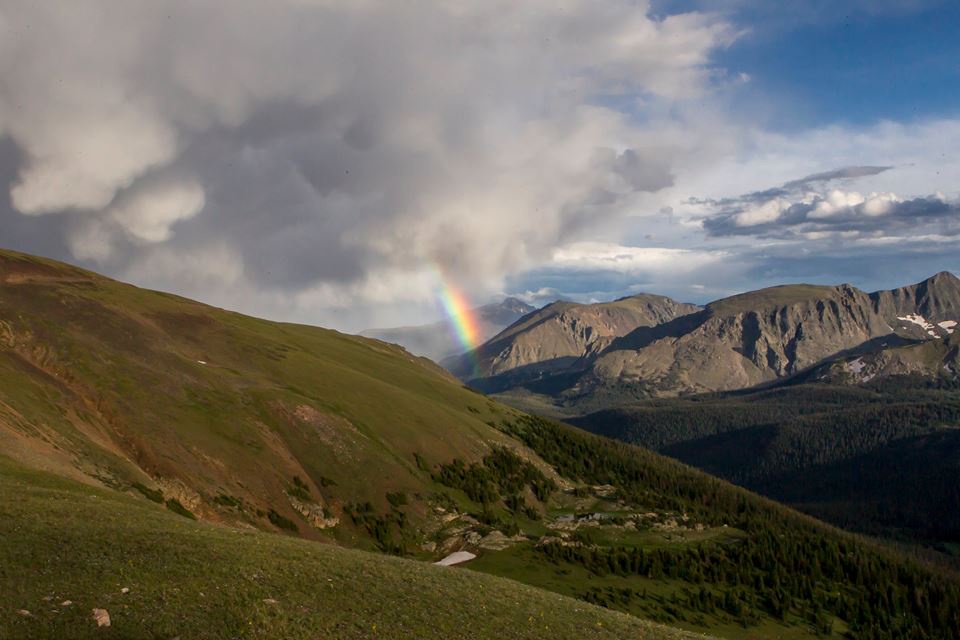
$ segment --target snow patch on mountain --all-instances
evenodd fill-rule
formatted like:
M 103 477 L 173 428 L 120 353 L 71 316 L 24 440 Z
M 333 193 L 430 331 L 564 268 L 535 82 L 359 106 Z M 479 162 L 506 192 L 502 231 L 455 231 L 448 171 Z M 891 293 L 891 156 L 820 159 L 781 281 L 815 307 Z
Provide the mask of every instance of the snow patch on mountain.
M 928 322 L 923 316 L 909 314 L 902 317 L 898 316 L 899 320 L 915 324 L 928 331 L 934 329 L 934 325 Z

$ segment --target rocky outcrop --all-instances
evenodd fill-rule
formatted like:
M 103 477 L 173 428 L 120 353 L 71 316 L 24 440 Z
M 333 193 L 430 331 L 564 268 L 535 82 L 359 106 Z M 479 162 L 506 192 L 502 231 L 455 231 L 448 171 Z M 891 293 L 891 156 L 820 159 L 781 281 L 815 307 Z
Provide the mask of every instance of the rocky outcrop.
M 324 505 L 312 502 L 308 502 L 302 501 L 292 496 L 287 496 L 291 505 L 310 525 L 316 529 L 328 529 L 339 525 L 339 518 L 332 515 Z
M 742 294 L 710 303 L 701 313 L 652 328 L 640 328 L 611 344 L 592 364 L 590 371 L 579 380 L 574 390 L 578 395 L 609 386 L 642 386 L 651 396 L 738 389 L 792 376 L 836 357 L 887 352 L 875 374 L 928 371 L 950 364 L 942 358 L 910 356 L 911 351 L 893 351 L 912 341 L 944 340 L 953 334 L 960 314 L 960 280 L 948 273 L 941 273 L 920 283 L 897 289 L 868 294 L 850 285 L 830 286 L 791 285 Z

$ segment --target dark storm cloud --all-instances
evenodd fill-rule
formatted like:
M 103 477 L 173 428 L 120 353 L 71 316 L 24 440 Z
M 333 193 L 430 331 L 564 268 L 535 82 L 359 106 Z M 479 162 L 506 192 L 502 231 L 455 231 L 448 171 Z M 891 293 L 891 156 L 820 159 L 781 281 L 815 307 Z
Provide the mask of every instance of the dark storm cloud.
M 710 54 L 736 37 L 735 29 L 718 17 L 692 14 L 653 20 L 641 3 L 612 2 L 599 12 L 593 2 L 574 0 L 559 8 L 549 0 L 442 3 L 210 0 L 44 3 L 11 0 L 0 7 L 0 169 L 5 185 L 1 243 L 73 260 L 147 284 L 204 297 L 228 292 L 245 307 L 326 307 L 426 295 L 425 265 L 469 282 L 493 281 L 532 263 L 585 228 L 616 218 L 634 193 L 656 191 L 672 184 L 674 167 L 686 151 L 656 129 L 671 105 L 702 94 L 711 84 Z M 641 127 L 631 97 L 639 95 L 656 108 Z M 629 113 L 596 97 L 622 95 Z

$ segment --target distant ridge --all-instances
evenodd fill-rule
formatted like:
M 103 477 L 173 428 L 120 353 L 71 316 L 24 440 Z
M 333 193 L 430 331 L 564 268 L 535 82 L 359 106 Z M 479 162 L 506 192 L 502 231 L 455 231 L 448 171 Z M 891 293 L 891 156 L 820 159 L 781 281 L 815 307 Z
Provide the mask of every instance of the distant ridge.
M 773 287 L 723 298 L 700 308 L 650 296 L 603 304 L 580 306 L 557 302 L 524 319 L 479 347 L 472 355 L 481 367 L 473 372 L 455 363 L 446 365 L 461 378 L 484 391 L 503 392 L 521 388 L 570 403 L 587 402 L 601 407 L 626 399 L 741 389 L 790 377 L 846 355 L 878 354 L 887 348 L 904 348 L 867 376 L 905 370 L 937 376 L 954 372 L 943 359 L 924 366 L 893 365 L 911 360 L 909 345 L 948 338 L 960 323 L 960 279 L 944 271 L 914 285 L 868 294 L 849 284 L 830 286 L 796 284 Z
M 401 345 L 413 354 L 429 358 L 437 362 L 462 353 L 463 347 L 455 337 L 449 323 L 444 320 L 434 323 L 425 325 L 389 328 L 370 329 L 362 331 L 360 335 Z M 484 305 L 471 310 L 477 320 L 481 339 L 486 340 L 525 315 L 535 310 L 534 307 L 514 297 L 507 297 L 501 302 Z
M 700 310 L 699 306 L 677 302 L 667 297 L 649 294 L 639 294 L 607 303 L 583 304 L 561 301 L 555 302 L 527 315 L 479 347 L 467 357 L 451 358 L 442 363 L 457 376 L 478 378 L 494 378 L 503 375 L 517 381 L 540 379 L 544 374 L 572 369 L 600 353 L 617 339 L 638 327 L 654 326 Z

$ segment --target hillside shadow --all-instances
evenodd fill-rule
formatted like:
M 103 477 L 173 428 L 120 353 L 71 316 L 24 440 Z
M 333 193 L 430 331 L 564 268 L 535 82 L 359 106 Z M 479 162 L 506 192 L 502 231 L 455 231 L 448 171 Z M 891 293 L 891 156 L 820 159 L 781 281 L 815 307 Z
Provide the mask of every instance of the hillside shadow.
M 614 339 L 611 343 L 602 353 L 608 353 L 620 350 L 639 350 L 663 338 L 679 338 L 700 326 L 713 314 L 710 310 L 704 310 L 685 315 L 659 325 L 639 327 L 619 338 Z

